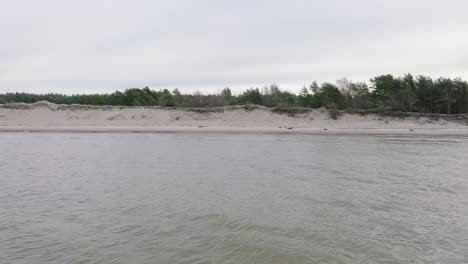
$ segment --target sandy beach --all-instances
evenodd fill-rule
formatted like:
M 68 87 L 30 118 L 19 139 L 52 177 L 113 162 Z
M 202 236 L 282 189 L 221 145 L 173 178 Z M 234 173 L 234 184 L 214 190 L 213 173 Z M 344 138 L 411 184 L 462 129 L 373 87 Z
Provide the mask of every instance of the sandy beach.
M 58 105 L 45 102 L 31 104 L 10 104 L 0 105 L 0 132 L 130 132 L 153 133 L 241 133 L 264 134 L 358 134 L 383 135 L 387 134 L 404 135 L 453 135 L 468 136 L 468 121 L 464 119 L 452 119 L 424 117 L 398 117 L 382 116 L 374 114 L 354 114 L 344 113 L 336 120 L 332 119 L 326 110 L 318 109 L 293 114 L 276 112 L 271 109 L 260 107 L 249 108 L 239 107 L 230 107 L 214 109 L 188 109 L 149 107 L 127 107 L 64 105 Z

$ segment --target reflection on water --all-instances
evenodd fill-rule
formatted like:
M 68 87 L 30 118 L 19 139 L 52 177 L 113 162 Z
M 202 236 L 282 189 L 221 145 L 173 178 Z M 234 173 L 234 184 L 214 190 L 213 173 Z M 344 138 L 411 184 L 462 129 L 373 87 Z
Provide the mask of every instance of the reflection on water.
M 462 138 L 431 138 L 315 136 L 131 134 L 83 134 L 1 133 L 0 138 L 0 256 L 2 263 L 465 263 L 468 244 L 468 179 L 467 175 L 468 141 Z

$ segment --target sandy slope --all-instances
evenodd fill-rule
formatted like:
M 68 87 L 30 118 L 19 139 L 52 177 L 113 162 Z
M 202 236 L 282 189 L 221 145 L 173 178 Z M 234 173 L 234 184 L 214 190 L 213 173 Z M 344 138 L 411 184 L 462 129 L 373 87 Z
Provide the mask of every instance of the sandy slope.
M 336 120 L 331 119 L 327 111 L 321 110 L 315 110 L 291 116 L 287 114 L 280 114 L 263 107 L 258 107 L 251 110 L 240 107 L 231 107 L 218 110 L 214 112 L 200 112 L 181 109 L 169 109 L 154 107 L 101 107 L 56 105 L 44 102 L 29 105 L 23 104 L 0 105 L 0 131 L 63 131 L 76 132 L 80 131 L 101 132 L 111 131 L 122 132 L 194 132 L 281 133 L 290 133 L 321 134 L 326 133 L 351 134 L 355 133 L 362 134 L 445 134 L 468 135 L 468 120 L 451 121 L 440 119 L 436 121 L 426 117 L 417 118 L 413 117 L 408 118 L 382 117 L 371 114 L 366 115 L 344 114 Z

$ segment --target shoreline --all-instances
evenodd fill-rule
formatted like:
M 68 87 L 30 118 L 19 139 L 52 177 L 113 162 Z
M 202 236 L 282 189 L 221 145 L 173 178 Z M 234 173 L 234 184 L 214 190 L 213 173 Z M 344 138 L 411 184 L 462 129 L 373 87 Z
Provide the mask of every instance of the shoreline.
M 266 134 L 329 135 L 387 135 L 468 136 L 468 116 L 437 116 L 429 115 L 393 116 L 373 114 L 342 113 L 334 118 L 325 109 L 306 109 L 307 111 L 292 109 L 288 112 L 280 112 L 262 107 L 231 107 L 212 109 L 181 109 L 153 107 L 99 107 L 76 105 L 57 105 L 45 102 L 31 104 L 20 104 L 0 105 L 0 132 L 10 132 L 105 133 L 170 133 L 213 134 Z
M 296 135 L 403 135 L 407 136 L 411 135 L 426 136 L 468 136 L 468 128 L 412 128 L 410 129 L 396 128 L 308 128 L 292 127 L 291 129 L 285 128 L 263 127 L 220 127 L 198 126 L 0 126 L 0 133 L 11 132 L 62 133 L 156 133 L 217 134 L 249 134 Z

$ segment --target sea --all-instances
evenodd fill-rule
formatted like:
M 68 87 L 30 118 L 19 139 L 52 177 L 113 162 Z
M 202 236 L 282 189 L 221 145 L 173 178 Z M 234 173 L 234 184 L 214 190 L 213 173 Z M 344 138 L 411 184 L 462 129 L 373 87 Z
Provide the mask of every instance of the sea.
M 43 263 L 161 264 L 194 263 L 204 264 L 245 263 L 361 263 L 468 263 L 468 137 L 374 136 L 205 134 L 85 133 L 0 133 L 0 263 L 10 264 Z

